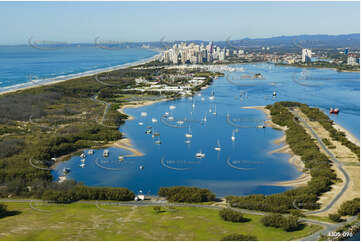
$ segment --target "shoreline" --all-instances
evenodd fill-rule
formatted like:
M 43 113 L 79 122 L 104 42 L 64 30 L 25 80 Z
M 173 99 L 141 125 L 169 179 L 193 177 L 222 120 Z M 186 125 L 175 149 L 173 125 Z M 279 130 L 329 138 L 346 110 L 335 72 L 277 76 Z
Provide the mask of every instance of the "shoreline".
M 162 53 L 159 53 L 155 55 L 154 56 L 136 61 L 109 67 L 86 71 L 74 74 L 69 74 L 68 77 L 61 78 L 61 75 L 57 77 L 50 78 L 48 82 L 47 79 L 42 80 L 46 82 L 42 83 L 41 81 L 37 83 L 30 82 L 32 83 L 27 82 L 14 85 L 5 87 L 0 87 L 0 90 L 3 89 L 10 89 L 8 90 L 0 91 L 0 96 L 1 95 L 3 95 L 16 92 L 38 87 L 52 85 L 79 78 L 87 77 L 99 74 L 104 73 L 110 72 L 122 69 L 133 67 L 138 65 L 142 65 L 152 61 L 159 57 Z
M 125 137 L 121 139 L 110 143 L 105 145 L 104 147 L 114 147 L 124 149 L 129 151 L 133 153 L 134 154 L 128 155 L 126 156 L 129 157 L 135 157 L 144 156 L 145 154 L 140 151 L 134 147 L 134 146 L 131 139 L 126 137 L 126 135 L 123 136 Z M 172 99 L 167 98 L 163 98 L 163 99 L 148 101 L 141 101 L 138 103 L 130 104 L 126 104 L 120 107 L 117 111 L 128 116 L 128 118 L 124 120 L 126 121 L 135 120 L 135 117 L 132 116 L 128 114 L 124 111 L 124 109 L 129 108 L 137 108 L 145 106 L 147 106 L 160 102 L 171 100 Z
M 240 108 L 245 109 L 254 109 L 262 111 L 266 114 L 268 120 L 265 122 L 265 126 L 279 130 L 283 132 L 282 136 L 272 141 L 272 143 L 278 145 L 283 145 L 280 147 L 275 149 L 268 152 L 269 155 L 272 155 L 274 153 L 282 153 L 289 154 L 290 158 L 288 159 L 288 163 L 296 167 L 297 170 L 301 172 L 301 175 L 293 179 L 289 180 L 281 181 L 277 181 L 265 184 L 265 185 L 272 186 L 291 187 L 295 187 L 302 186 L 307 184 L 307 182 L 311 180 L 311 174 L 303 172 L 304 164 L 300 158 L 300 156 L 295 155 L 289 147 L 286 141 L 286 136 L 284 132 L 288 129 L 278 125 L 272 122 L 271 117 L 270 111 L 263 106 L 246 106 Z

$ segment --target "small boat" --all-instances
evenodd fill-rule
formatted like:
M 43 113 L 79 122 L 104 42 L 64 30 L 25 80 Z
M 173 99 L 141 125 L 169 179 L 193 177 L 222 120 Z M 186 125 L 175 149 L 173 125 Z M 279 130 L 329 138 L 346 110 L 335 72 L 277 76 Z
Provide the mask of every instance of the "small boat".
M 338 108 L 332 109 L 334 108 L 330 108 L 330 112 L 329 110 L 330 114 L 338 114 L 340 110 Z
M 211 95 L 209 98 L 210 100 L 214 100 L 215 99 L 215 95 L 214 90 L 212 90 Z
M 215 115 L 217 114 L 216 110 L 216 106 L 215 104 L 214 110 L 212 114 Z
M 217 146 L 214 148 L 216 151 L 220 151 L 221 149 L 220 142 L 218 138 L 217 142 Z
M 88 150 L 88 154 L 90 155 L 94 154 L 94 150 Z
M 163 115 L 168 116 L 169 114 L 169 112 L 165 112 L 165 114 Z
M 85 158 L 85 154 L 83 152 L 80 156 L 81 158 Z
M 155 118 L 152 118 L 152 122 L 155 123 L 159 121 Z
M 161 144 L 161 143 L 160 139 L 159 139 L 155 141 L 155 144 Z
M 80 166 L 82 168 L 84 168 L 86 166 L 83 162 Z
M 103 151 L 103 155 L 104 157 L 108 157 L 109 155 L 109 149 L 108 151 L 107 149 Z
M 192 138 L 191 128 L 189 127 L 188 133 L 185 134 L 185 137 L 188 138 Z
M 169 121 L 173 121 L 174 119 L 174 117 L 173 116 L 169 116 L 168 119 Z
M 205 156 L 205 154 L 200 151 L 201 152 L 199 152 L 195 154 L 196 158 L 204 158 Z
M 184 124 L 184 121 L 180 120 L 176 122 L 176 123 L 180 125 Z
M 207 120 L 206 113 L 202 120 L 204 124 L 205 123 L 207 122 Z
M 203 101 L 206 99 L 203 97 L 200 99 Z
M 194 102 L 192 105 L 192 108 L 196 108 L 194 107 L 196 106 Z
M 81 159 L 81 161 L 83 164 L 86 160 L 85 159 Z
M 145 169 L 144 168 L 144 166 L 140 165 L 139 168 L 141 170 Z
M 169 109 L 172 110 L 176 108 L 176 106 L 172 105 L 171 106 L 170 104 Z
M 151 134 L 152 132 L 152 130 L 150 129 L 148 129 L 144 132 L 147 134 Z
M 277 94 L 274 90 L 273 95 L 274 98 L 275 96 L 276 98 Z
M 160 136 L 160 133 L 158 132 L 153 132 L 153 135 L 156 136 Z
M 265 125 L 258 125 L 257 128 L 265 128 Z
M 64 168 L 63 171 L 64 174 L 66 174 L 70 173 L 71 169 L 69 168 Z
M 191 142 L 191 140 L 187 140 L 189 139 L 185 140 L 186 145 L 187 144 L 190 144 Z
M 236 137 L 235 136 L 235 131 L 233 130 L 231 138 L 232 141 L 235 141 Z
M 144 117 L 148 116 L 147 115 L 147 112 L 141 112 L 141 116 Z
M 124 156 L 118 156 L 118 160 L 120 161 L 124 160 Z
M 141 126 L 143 125 L 143 122 L 139 122 L 138 125 Z

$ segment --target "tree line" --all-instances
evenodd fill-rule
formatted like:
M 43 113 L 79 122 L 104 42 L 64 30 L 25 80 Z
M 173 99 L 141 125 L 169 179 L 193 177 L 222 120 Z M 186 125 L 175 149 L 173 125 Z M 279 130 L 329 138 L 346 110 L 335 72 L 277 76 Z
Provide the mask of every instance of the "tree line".
M 174 187 L 161 187 L 158 192 L 158 196 L 165 197 L 168 201 L 173 202 L 185 202 L 190 203 L 203 202 L 214 201 L 216 197 L 214 193 L 210 192 L 208 189 L 204 189 L 195 187 L 176 186 Z
M 273 122 L 281 126 L 286 126 L 286 141 L 293 153 L 300 156 L 305 165 L 305 168 L 310 170 L 312 178 L 306 186 L 295 188 L 279 194 L 266 195 L 260 194 L 244 196 L 230 196 L 226 197 L 228 203 L 232 206 L 241 208 L 271 212 L 276 213 L 287 213 L 294 209 L 295 204 L 304 209 L 315 209 L 319 208 L 318 197 L 323 193 L 330 190 L 331 185 L 336 181 L 336 175 L 331 168 L 329 159 L 319 149 L 315 142 L 294 117 L 287 108 L 300 106 L 300 103 L 290 102 L 278 102 L 265 107 L 270 110 Z

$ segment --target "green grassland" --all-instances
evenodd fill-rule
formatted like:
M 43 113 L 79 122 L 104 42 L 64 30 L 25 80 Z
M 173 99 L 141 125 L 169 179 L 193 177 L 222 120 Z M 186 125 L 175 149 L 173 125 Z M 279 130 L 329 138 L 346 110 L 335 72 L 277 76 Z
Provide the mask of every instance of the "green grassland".
M 29 203 L 6 203 L 9 211 L 18 211 L 17 215 L 0 218 L 0 240 L 220 240 L 226 235 L 233 233 L 238 233 L 256 236 L 258 240 L 292 240 L 306 236 L 320 229 L 320 226 L 308 225 L 301 230 L 293 232 L 286 232 L 281 229 L 263 226 L 260 221 L 262 216 L 245 214 L 245 218 L 250 218 L 250 222 L 240 223 L 224 222 L 216 209 L 184 207 L 169 208 L 163 207 L 160 213 L 155 212 L 152 207 L 133 207 L 102 205 L 79 203 L 61 205 L 27 204 Z

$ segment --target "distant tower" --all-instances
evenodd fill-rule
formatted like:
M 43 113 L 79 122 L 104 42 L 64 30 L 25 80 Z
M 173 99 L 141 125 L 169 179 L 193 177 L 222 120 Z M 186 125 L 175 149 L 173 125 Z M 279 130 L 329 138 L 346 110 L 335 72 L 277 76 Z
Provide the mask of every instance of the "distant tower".
M 310 49 L 302 49 L 302 62 L 305 63 L 309 63 L 311 62 L 312 52 Z

